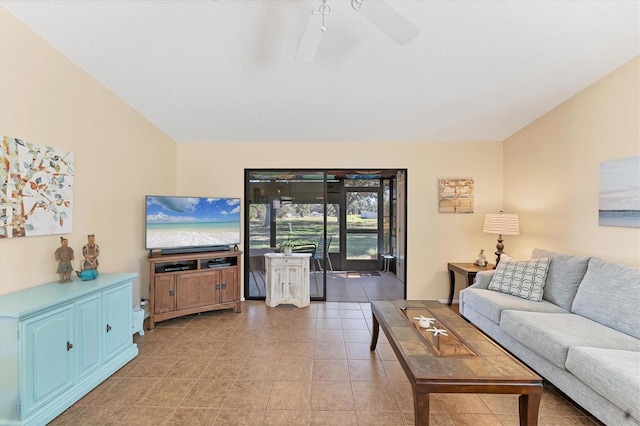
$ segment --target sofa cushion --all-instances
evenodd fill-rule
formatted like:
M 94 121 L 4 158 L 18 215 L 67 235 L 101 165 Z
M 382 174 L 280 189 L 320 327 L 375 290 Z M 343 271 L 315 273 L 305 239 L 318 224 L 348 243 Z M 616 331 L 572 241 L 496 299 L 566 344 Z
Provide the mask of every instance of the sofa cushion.
M 567 370 L 572 373 L 583 382 L 637 420 L 640 420 L 640 352 L 576 346 L 569 348 L 566 365 Z
M 518 261 L 507 256 L 503 256 L 487 289 L 509 294 L 526 299 L 536 301 L 542 301 L 543 290 L 549 265 L 549 259 L 545 258 L 533 259 L 529 261 Z
M 532 251 L 532 258 L 549 258 L 550 262 L 545 284 L 544 288 L 543 299 L 562 307 L 567 310 L 570 310 L 576 293 L 581 282 L 587 270 L 589 257 L 575 256 L 562 254 L 537 248 Z
M 555 313 L 570 313 L 558 306 L 546 301 L 537 302 L 494 291 L 489 291 L 484 289 L 468 288 L 461 292 L 461 298 L 464 306 L 469 306 L 496 324 L 500 323 L 501 314 L 503 310 L 511 310 Z
M 584 278 L 578 289 L 572 305 L 571 311 L 579 314 L 607 326 L 640 339 L 640 269 L 620 265 L 597 258 L 591 258 Z
M 636 351 L 640 351 L 640 340 L 576 314 L 526 312 L 511 310 L 504 310 L 501 315 L 500 328 L 516 339 L 523 345 L 560 368 L 564 369 L 569 348 L 573 346 L 585 346 Z

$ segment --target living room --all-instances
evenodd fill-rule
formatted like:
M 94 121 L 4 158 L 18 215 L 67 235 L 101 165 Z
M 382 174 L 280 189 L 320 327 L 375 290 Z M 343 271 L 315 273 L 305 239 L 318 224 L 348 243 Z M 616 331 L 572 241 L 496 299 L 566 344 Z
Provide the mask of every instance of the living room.
M 527 259 L 535 247 L 566 253 L 593 256 L 636 267 L 640 266 L 640 229 L 598 226 L 599 166 L 601 162 L 640 155 L 640 58 L 636 56 L 610 71 L 578 93 L 568 93 L 566 100 L 502 140 L 395 142 L 290 142 L 176 141 L 3 8 L 0 8 L 0 127 L 2 134 L 75 152 L 74 232 L 66 236 L 71 247 L 82 247 L 88 234 L 94 234 L 101 249 L 100 272 L 137 272 L 133 288 L 133 301 L 148 297 L 149 270 L 144 243 L 144 196 L 150 194 L 243 197 L 245 168 L 366 168 L 395 168 L 407 170 L 407 250 L 406 275 L 407 299 L 446 300 L 448 293 L 447 262 L 456 261 L 473 262 L 481 248 L 492 253 L 496 237 L 482 233 L 483 214 L 501 211 L 519 213 L 521 234 L 505 238 L 506 251 L 514 258 Z M 22 238 L 0 239 L 0 296 L 56 280 L 54 251 L 59 245 L 59 235 Z M 473 177 L 475 181 L 475 214 L 455 215 L 437 213 L 437 179 L 444 177 Z M 301 151 L 314 153 L 300 156 Z
M 287 142 L 175 142 L 6 11 L 2 9 L 2 133 L 41 144 L 74 151 L 77 159 L 74 233 L 68 237 L 70 246 L 81 246 L 89 232 L 94 234 L 103 251 L 101 257 L 104 271 L 138 271 L 133 300 L 146 296 L 147 268 L 143 243 L 144 195 L 151 194 L 242 196 L 244 168 L 325 168 L 407 168 L 409 177 L 407 238 L 407 297 L 411 299 L 445 299 L 448 289 L 446 265 L 452 261 L 473 261 L 482 247 L 490 253 L 496 243 L 493 237 L 482 233 L 483 214 L 501 210 L 520 214 L 522 234 L 507 240 L 507 251 L 515 258 L 526 258 L 534 247 L 601 256 L 624 264 L 639 265 L 638 229 L 597 226 L 599 162 L 638 155 L 638 57 L 632 60 L 503 141 L 403 143 L 325 142 L 319 145 L 303 145 L 314 151 L 312 156 L 298 156 L 298 144 Z M 8 293 L 55 279 L 55 262 L 52 254 L 59 242 L 56 236 L 0 240 L 0 293 Z M 442 215 L 437 212 L 437 178 L 466 175 L 475 178 L 475 215 Z

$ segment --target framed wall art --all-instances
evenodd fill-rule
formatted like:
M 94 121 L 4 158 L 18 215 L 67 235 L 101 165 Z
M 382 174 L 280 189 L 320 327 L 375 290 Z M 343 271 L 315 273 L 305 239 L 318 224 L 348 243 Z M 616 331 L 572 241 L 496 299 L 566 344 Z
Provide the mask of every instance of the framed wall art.
M 42 146 L 12 137 L 3 136 L 0 151 L 0 238 L 8 238 L 71 233 L 73 228 L 73 194 L 74 172 L 74 153 L 47 146 Z
M 474 213 L 474 178 L 443 178 L 438 180 L 439 213 Z
M 636 156 L 602 162 L 600 164 L 599 216 L 599 226 L 631 227 L 640 228 L 640 156 Z

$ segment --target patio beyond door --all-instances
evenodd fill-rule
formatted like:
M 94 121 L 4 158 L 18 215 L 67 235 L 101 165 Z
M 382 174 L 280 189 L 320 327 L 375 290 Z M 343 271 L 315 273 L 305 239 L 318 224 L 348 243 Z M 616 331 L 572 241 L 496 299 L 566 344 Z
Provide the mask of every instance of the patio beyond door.
M 379 213 L 379 188 L 365 189 L 354 189 L 346 188 L 345 193 L 344 223 L 345 227 L 343 235 L 344 247 L 344 270 L 361 270 L 378 269 L 379 263 L 379 236 L 381 228 L 381 219 Z

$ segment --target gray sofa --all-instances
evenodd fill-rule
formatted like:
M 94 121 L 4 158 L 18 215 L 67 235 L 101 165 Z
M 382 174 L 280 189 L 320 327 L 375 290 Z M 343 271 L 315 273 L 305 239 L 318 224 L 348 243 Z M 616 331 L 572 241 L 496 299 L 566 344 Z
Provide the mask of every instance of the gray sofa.
M 531 259 L 549 258 L 542 290 L 542 300 L 534 301 L 495 290 L 495 271 L 479 272 L 476 277 L 476 283 L 460 292 L 460 311 L 462 315 L 598 419 L 608 425 L 640 425 L 640 270 L 592 257 L 572 256 L 534 248 Z

